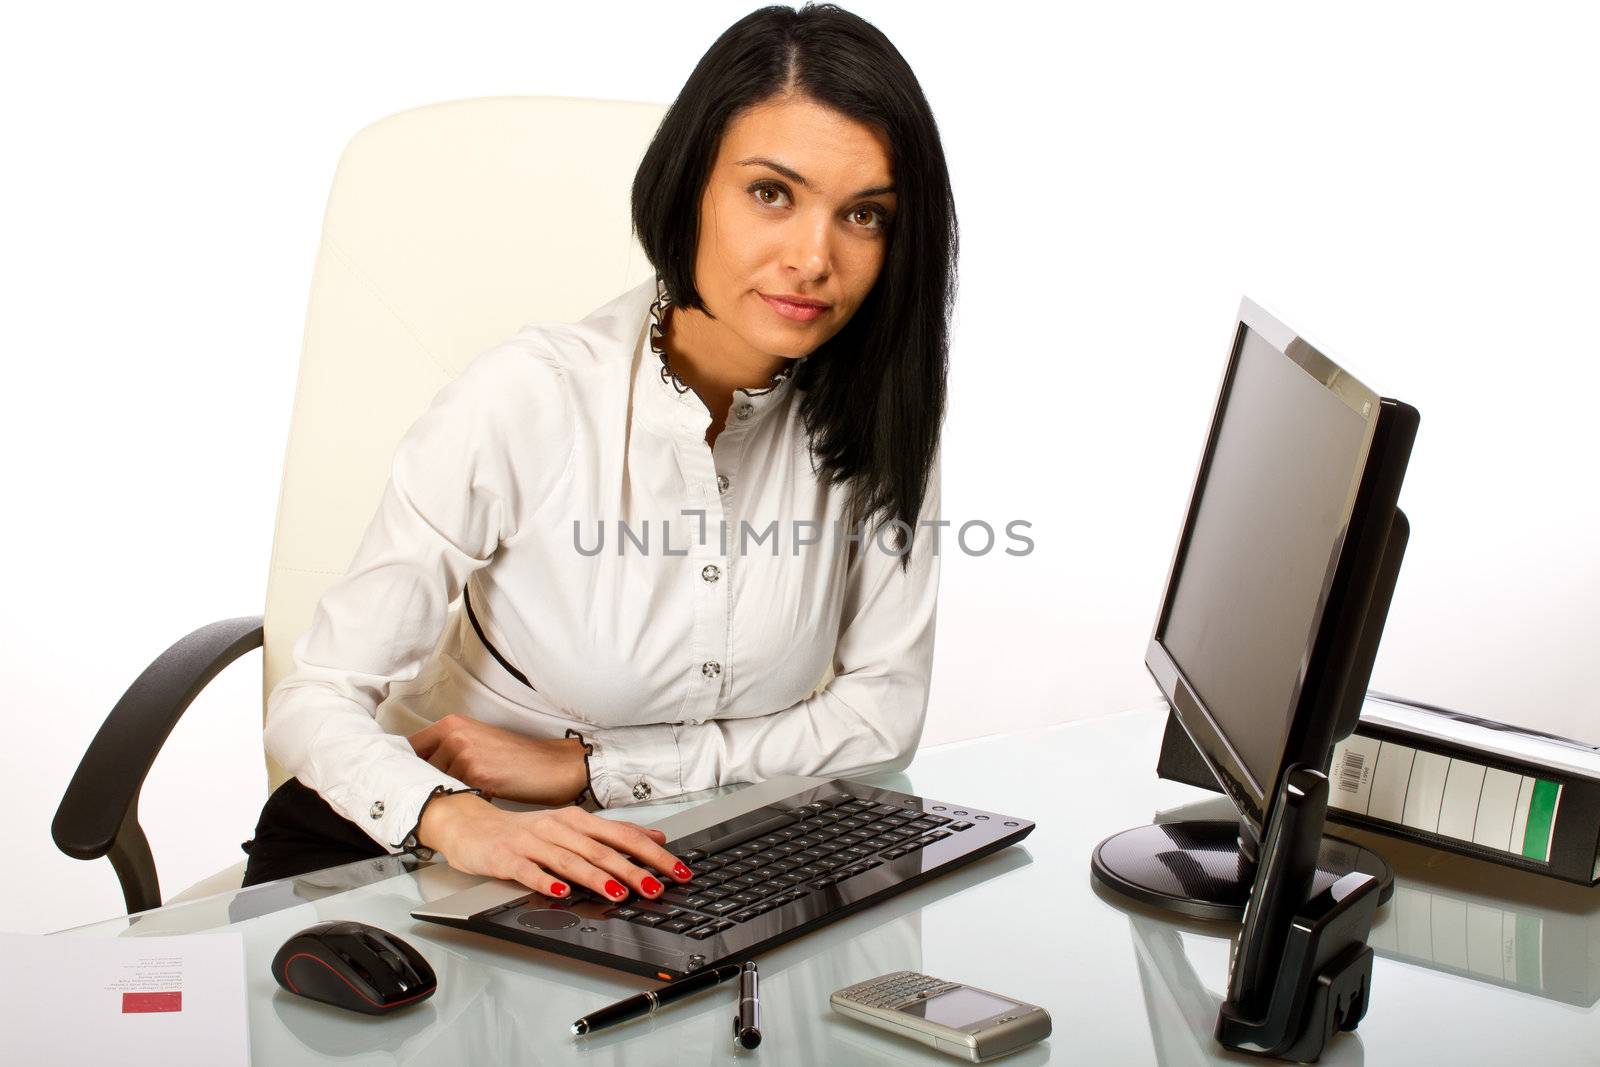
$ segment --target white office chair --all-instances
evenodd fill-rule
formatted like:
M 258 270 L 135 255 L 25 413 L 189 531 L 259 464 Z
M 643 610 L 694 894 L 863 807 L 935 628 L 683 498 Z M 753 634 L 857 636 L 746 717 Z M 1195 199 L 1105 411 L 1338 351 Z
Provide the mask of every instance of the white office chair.
M 629 205 L 633 173 L 666 108 L 658 104 L 540 97 L 501 97 L 439 103 L 391 115 L 357 132 L 341 155 L 330 192 L 314 274 L 278 508 L 264 615 L 223 620 L 197 629 L 162 653 L 125 692 L 93 739 L 61 802 L 51 830 L 59 848 L 78 859 L 111 858 L 130 914 L 162 905 L 156 868 L 137 815 L 141 785 L 173 726 L 204 686 L 234 659 L 264 645 L 262 703 L 292 666 L 292 650 L 326 588 L 345 572 L 382 494 L 396 445 L 437 391 L 478 354 L 533 320 L 573 321 L 650 276 L 651 268 L 632 233 Z M 242 879 L 243 861 L 180 894 L 188 899 L 238 886 Z M 268 758 L 269 791 L 289 776 Z

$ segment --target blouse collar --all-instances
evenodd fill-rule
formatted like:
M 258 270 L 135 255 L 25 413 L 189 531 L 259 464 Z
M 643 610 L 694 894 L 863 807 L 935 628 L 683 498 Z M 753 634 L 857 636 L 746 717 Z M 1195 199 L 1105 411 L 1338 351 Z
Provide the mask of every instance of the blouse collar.
M 640 355 L 641 372 L 650 380 L 638 384 L 674 426 L 703 437 L 710 422 L 710 413 L 705 404 L 671 367 L 664 345 L 665 311 L 673 303 L 659 274 L 655 280 L 656 297 L 649 307 L 649 321 Z M 768 385 L 757 389 L 735 388 L 724 434 L 757 424 L 768 411 L 780 405 L 792 389 L 796 367 L 808 357 L 788 361 L 769 381 Z

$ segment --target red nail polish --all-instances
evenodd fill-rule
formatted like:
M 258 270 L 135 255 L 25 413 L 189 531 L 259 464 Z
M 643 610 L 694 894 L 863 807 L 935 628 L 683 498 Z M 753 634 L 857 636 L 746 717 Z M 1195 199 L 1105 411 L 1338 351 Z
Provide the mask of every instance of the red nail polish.
M 642 878 L 641 887 L 646 894 L 654 896 L 662 891 L 662 883 L 650 876 Z
M 691 871 L 681 862 L 677 862 L 673 868 L 673 872 L 678 878 L 688 879 L 691 875 Z
M 606 882 L 604 888 L 607 894 L 614 897 L 620 897 L 625 895 L 626 891 L 622 885 L 613 879 Z
M 559 882 L 553 882 L 551 889 L 552 894 L 557 897 L 564 896 L 569 892 L 569 888 L 566 884 Z

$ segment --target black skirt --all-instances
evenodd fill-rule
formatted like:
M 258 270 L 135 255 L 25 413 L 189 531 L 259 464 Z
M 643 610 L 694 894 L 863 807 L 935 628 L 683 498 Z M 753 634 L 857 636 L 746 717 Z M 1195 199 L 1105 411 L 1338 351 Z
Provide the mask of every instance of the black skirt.
M 319 794 L 292 777 L 267 798 L 252 839 L 241 844 L 248 857 L 242 885 L 249 886 L 366 859 L 390 854 L 355 823 L 339 815 Z

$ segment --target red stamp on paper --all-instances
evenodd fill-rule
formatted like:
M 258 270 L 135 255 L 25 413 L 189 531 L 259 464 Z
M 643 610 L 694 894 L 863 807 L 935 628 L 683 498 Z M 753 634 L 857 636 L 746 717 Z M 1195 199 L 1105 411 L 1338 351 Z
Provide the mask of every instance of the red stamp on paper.
M 169 992 L 125 992 L 122 996 L 122 1013 L 145 1013 L 178 1012 L 182 1010 L 182 991 Z

